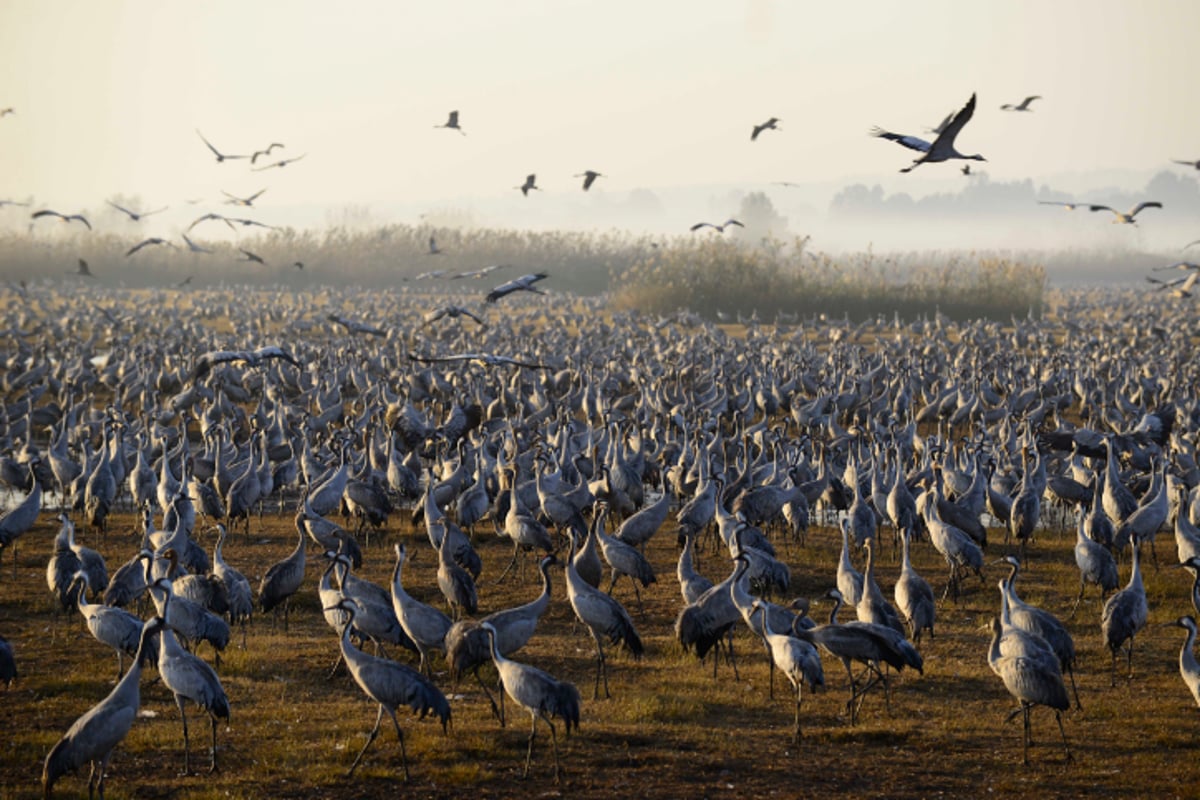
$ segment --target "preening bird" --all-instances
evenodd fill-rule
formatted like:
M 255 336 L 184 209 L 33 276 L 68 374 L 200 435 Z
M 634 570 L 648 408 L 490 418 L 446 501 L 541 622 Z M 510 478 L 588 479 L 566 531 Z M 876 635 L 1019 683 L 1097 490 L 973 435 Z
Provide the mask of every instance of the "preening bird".
M 899 171 L 906 173 L 923 163 L 941 162 L 953 159 L 986 160 L 981 154 L 965 155 L 957 151 L 954 145 L 956 137 L 974 113 L 977 95 L 973 94 L 967 103 L 944 128 L 932 143 L 913 136 L 894 133 L 877 127 L 872 130 L 872 135 L 894 141 L 907 148 L 924 153 L 921 157 L 914 160 L 913 164 Z
M 245 207 L 252 207 L 253 201 L 263 194 L 267 189 L 265 188 L 245 198 L 239 197 L 223 190 L 220 191 L 228 198 L 224 203 L 227 204 Z M 261 153 L 266 151 L 258 151 Z
M 535 185 L 536 179 L 536 174 L 528 174 L 523 184 L 513 188 L 519 189 L 527 197 L 530 190 L 542 190 L 537 186 Z
M 482 366 L 513 366 L 536 369 L 554 369 L 550 365 L 521 361 L 509 357 L 483 353 L 471 353 L 437 357 L 433 356 L 423 356 L 409 351 L 408 355 L 410 359 L 422 363 L 458 362 L 465 361 L 472 362 Z
M 545 294 L 540 289 L 536 288 L 533 284 L 549 277 L 549 273 L 539 272 L 524 275 L 495 287 L 486 295 L 485 300 L 492 303 L 509 294 L 519 291 L 527 291 L 540 294 Z
M 159 213 L 169 209 L 165 207 L 151 211 L 143 212 L 135 212 L 117 204 L 111 201 L 105 201 L 111 206 L 129 216 L 132 221 L 139 221 L 144 217 Z
M 582 185 L 583 190 L 587 191 L 598 177 L 606 177 L 597 171 L 587 170 L 583 173 L 574 175 L 574 177 L 583 177 L 584 181 Z
M 126 257 L 129 257 L 145 247 L 153 245 L 164 245 L 173 248 L 176 246 L 168 241 L 158 237 L 151 237 L 141 241 L 128 250 L 125 254 Z
M 776 126 L 780 119 L 772 117 L 763 123 L 759 124 L 753 126 L 751 137 L 751 141 L 755 141 L 764 130 L 781 130 Z
M 693 232 L 705 227 L 710 227 L 716 230 L 720 233 L 724 232 L 725 228 L 731 225 L 744 228 L 744 224 L 734 218 L 730 218 L 720 224 L 715 224 L 707 222 L 699 222 L 691 226 L 689 230 Z
M 345 328 L 348 333 L 353 334 L 365 334 L 384 337 L 388 334 L 385 329 L 353 320 L 348 319 L 336 313 L 330 313 L 327 317 L 327 319 Z
M 1105 205 L 1100 205 L 1094 204 L 1089 206 L 1089 210 L 1094 212 L 1104 210 L 1109 211 L 1114 214 L 1113 224 L 1136 224 L 1135 218 L 1137 214 L 1146 208 L 1163 208 L 1162 202 L 1152 201 L 1145 201 L 1140 203 L 1127 213 L 1124 213 Z
M 456 130 L 461 134 L 465 136 L 465 133 L 460 126 L 459 121 L 459 110 L 454 110 L 449 112 L 448 120 L 445 124 L 439 125 L 434 125 L 435 128 L 444 128 Z
M 206 139 L 198 129 L 196 131 L 198 135 L 215 156 L 218 163 L 222 163 L 226 160 L 245 159 L 251 157 L 246 155 L 234 155 L 222 153 Z
M 1000 108 L 1001 110 L 1023 112 L 1031 112 L 1030 104 L 1036 100 L 1041 99 L 1041 96 L 1035 95 L 1026 97 L 1018 104 L 1003 104 Z
M 252 171 L 262 171 L 273 168 L 281 168 L 303 159 L 307 154 L 305 153 L 298 156 L 284 159 L 266 165 L 262 167 L 256 167 L 252 168 Z
M 81 214 L 65 215 L 59 212 L 49 209 L 44 209 L 32 213 L 30 218 L 37 219 L 48 216 L 56 217 L 67 223 L 74 221 L 82 222 L 90 231 L 92 228 L 89 221 Z
M 212 351 L 202 354 L 197 360 L 190 377 L 193 381 L 207 374 L 215 364 L 230 362 L 244 362 L 251 367 L 259 367 L 267 359 L 280 358 L 296 367 L 301 367 L 300 363 L 281 347 L 274 345 L 268 345 L 255 350 L 233 351 Z

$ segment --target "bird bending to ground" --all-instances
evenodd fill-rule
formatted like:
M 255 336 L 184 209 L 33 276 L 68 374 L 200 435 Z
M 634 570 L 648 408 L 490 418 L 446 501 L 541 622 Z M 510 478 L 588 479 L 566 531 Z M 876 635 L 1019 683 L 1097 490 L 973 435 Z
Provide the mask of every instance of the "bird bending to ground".
M 232 351 L 212 351 L 202 354 L 198 359 L 190 377 L 193 381 L 207 374 L 215 364 L 238 361 L 247 363 L 250 367 L 259 367 L 266 359 L 281 358 L 296 367 L 301 367 L 299 362 L 279 346 L 269 345 L 254 350 Z
M 488 324 L 482 319 L 467 309 L 463 307 L 455 305 L 446 305 L 426 313 L 423 318 L 423 325 L 429 325 L 445 317 L 456 319 L 461 316 L 465 316 L 471 319 L 479 325 L 486 328 Z
M 535 288 L 533 284 L 549 277 L 548 273 L 540 272 L 523 275 L 493 288 L 485 298 L 486 302 L 492 303 L 509 294 L 519 291 L 527 291 L 540 294 L 545 294 L 542 290 Z
M 215 156 L 218 163 L 222 163 L 226 160 L 243 159 L 249 158 L 249 156 L 243 155 L 237 155 L 223 154 L 205 138 L 201 132 L 197 129 L 196 131 L 198 135 Z
M 777 124 L 780 120 L 774 117 L 770 117 L 766 122 L 759 124 L 753 126 L 751 137 L 751 141 L 755 141 L 764 130 L 780 130 L 777 126 Z
M 387 335 L 387 331 L 382 328 L 373 326 L 360 322 L 354 320 L 350 320 L 335 313 L 330 313 L 327 317 L 327 319 L 345 328 L 348 333 L 355 334 L 366 334 L 383 337 Z
M 932 143 L 913 136 L 894 133 L 877 127 L 873 129 L 872 135 L 894 141 L 910 149 L 922 152 L 922 156 L 914 160 L 913 164 L 900 170 L 903 174 L 909 172 L 924 163 L 932 163 L 955 159 L 987 161 L 981 154 L 966 155 L 957 151 L 954 145 L 956 137 L 973 115 L 976 103 L 976 97 L 974 93 L 966 104 L 943 129 Z
M 1113 224 L 1136 224 L 1135 218 L 1137 214 L 1146 208 L 1163 208 L 1162 202 L 1152 201 L 1146 201 L 1140 203 L 1127 213 L 1124 213 L 1105 205 L 1090 205 L 1089 209 L 1094 212 L 1104 210 L 1112 212 L 1115 216 Z
M 304 158 L 307 154 L 305 153 L 298 156 L 284 159 L 266 165 L 262 167 L 256 167 L 252 168 L 252 171 L 262 171 L 273 168 L 281 168 L 298 161 Z
M 223 190 L 220 191 L 228 198 L 224 203 L 227 204 L 245 207 L 252 207 L 253 201 L 263 194 L 267 189 L 265 188 L 245 198 L 236 196 Z
M 497 669 L 506 694 L 515 702 L 531 714 L 532 723 L 523 777 L 528 777 L 538 718 L 543 719 L 550 728 L 555 765 L 555 782 L 561 782 L 561 769 L 557 745 L 557 733 L 552 718 L 556 716 L 564 721 L 568 736 L 573 725 L 578 730 L 580 714 L 580 694 L 572 683 L 558 680 L 540 669 L 507 659 L 499 651 L 496 644 L 496 629 L 489 621 L 480 625 L 488 636 L 492 659 Z
M 587 170 L 583 173 L 575 174 L 574 177 L 583 177 L 584 181 L 582 187 L 584 191 L 588 191 L 596 179 L 597 177 L 606 177 L 602 174 L 593 170 Z
M 168 241 L 158 237 L 151 237 L 141 241 L 128 250 L 125 254 L 126 257 L 129 257 L 145 247 L 153 245 L 164 245 L 173 248 L 177 246 Z
M 252 165 L 256 163 L 257 158 L 264 155 L 269 156 L 274 149 L 286 147 L 283 143 L 273 142 L 264 149 L 255 151 L 250 157 Z
M 1036 100 L 1041 99 L 1041 96 L 1035 95 L 1026 97 L 1018 104 L 1003 104 L 1000 108 L 1001 110 L 1023 112 L 1031 112 L 1030 104 Z
M 32 213 L 31 218 L 36 219 L 48 216 L 52 216 L 57 217 L 64 222 L 78 221 L 83 223 L 89 230 L 92 230 L 90 223 L 82 214 L 65 215 L 59 212 L 49 209 L 45 209 Z
M 459 110 L 454 110 L 449 113 L 447 123 L 440 125 L 434 125 L 435 128 L 444 128 L 456 130 L 461 134 L 465 136 L 465 133 L 460 126 L 459 121 Z
M 169 209 L 165 207 L 151 211 L 143 212 L 135 212 L 121 206 L 111 201 L 105 201 L 111 206 L 129 216 L 132 221 L 139 221 L 144 217 L 159 213 Z
M 509 357 L 483 353 L 471 353 L 437 357 L 433 356 L 423 356 L 409 351 L 408 355 L 411 360 L 426 364 L 445 362 L 455 362 L 468 361 L 484 366 L 514 366 L 535 369 L 553 369 L 550 365 L 522 361 Z
M 528 174 L 523 184 L 514 188 L 519 189 L 527 197 L 530 190 L 536 190 L 541 191 L 540 187 L 535 185 L 536 179 L 536 174 Z
M 744 224 L 733 218 L 731 218 L 720 224 L 715 224 L 707 222 L 699 222 L 691 226 L 689 230 L 693 232 L 705 227 L 710 227 L 716 230 L 720 233 L 724 232 L 725 228 L 732 225 L 744 228 Z

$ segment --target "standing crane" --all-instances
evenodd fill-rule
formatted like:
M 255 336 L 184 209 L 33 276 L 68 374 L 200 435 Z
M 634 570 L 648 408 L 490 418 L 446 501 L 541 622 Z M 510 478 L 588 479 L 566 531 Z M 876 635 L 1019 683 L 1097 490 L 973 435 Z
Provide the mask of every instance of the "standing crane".
M 397 561 L 393 571 L 391 583 L 391 593 L 393 608 L 397 618 L 408 637 L 416 644 L 420 658 L 419 669 L 427 675 L 433 675 L 428 656 L 430 649 L 445 650 L 445 638 L 453 622 L 441 611 L 413 598 L 403 589 L 401 575 L 402 567 L 407 557 L 407 550 L 405 544 L 396 544 L 395 549 Z
M 282 604 L 284 612 L 284 631 L 288 630 L 288 611 L 290 597 L 298 591 L 304 579 L 305 567 L 305 535 L 302 529 L 299 534 L 297 546 L 291 554 L 271 566 L 261 580 L 259 591 L 259 603 L 264 613 L 272 611 Z M 277 622 L 278 614 L 277 610 L 274 616 Z
M 1148 616 L 1148 605 L 1140 570 L 1138 547 L 1136 542 L 1132 542 L 1132 566 L 1130 579 L 1127 585 L 1108 599 L 1102 611 L 1101 626 L 1105 643 L 1112 655 L 1111 685 L 1116 686 L 1116 662 L 1118 651 L 1124 646 L 1126 650 L 1129 675 L 1132 679 L 1132 655 L 1135 635 L 1145 626 Z
M 1179 655 L 1179 668 L 1182 679 L 1189 689 L 1196 703 L 1200 706 L 1200 665 L 1197 661 L 1193 649 L 1197 633 L 1196 619 L 1189 615 L 1180 617 L 1171 624 L 1184 628 L 1187 632 Z
M 66 772 L 73 772 L 85 763 L 91 764 L 88 786 L 90 798 L 95 789 L 103 800 L 105 771 L 115 748 L 127 735 L 138 712 L 140 704 L 140 681 L 143 663 L 148 657 L 151 639 L 166 628 L 162 617 L 155 617 L 144 624 L 140 637 L 138 650 L 131 667 L 107 696 L 77 719 L 49 753 L 44 762 L 42 780 L 45 798 L 51 798 L 54 783 Z
M 1085 530 L 1087 515 L 1081 515 L 1078 523 L 1074 555 L 1077 566 L 1080 571 L 1080 591 L 1072 608 L 1070 617 L 1073 617 L 1089 583 L 1096 584 L 1100 589 L 1101 601 L 1118 586 L 1118 571 L 1115 559 L 1110 551 L 1100 543 L 1088 536 Z M 1100 502 L 1098 496 L 1094 504 L 1098 506 Z
M 478 600 L 475 583 L 470 574 L 454 560 L 451 550 L 450 534 L 443 534 L 438 549 L 438 566 L 436 574 L 437 583 L 456 621 L 464 614 L 473 615 L 477 612 Z
M 901 528 L 902 546 L 902 565 L 900 574 L 894 587 L 894 598 L 898 609 L 908 620 L 911 637 L 915 645 L 919 643 L 922 630 L 928 629 L 931 640 L 934 636 L 934 625 L 936 610 L 934 594 L 928 582 L 916 572 L 911 563 L 910 552 L 911 537 L 909 527 Z
M 567 736 L 573 726 L 578 730 L 580 715 L 580 695 L 578 689 L 570 682 L 558 680 L 540 669 L 508 659 L 500 653 L 496 642 L 497 630 L 490 622 L 484 622 L 481 626 L 489 640 L 492 659 L 497 669 L 506 694 L 515 702 L 530 713 L 532 722 L 523 777 L 528 777 L 535 738 L 538 718 L 543 719 L 550 728 L 555 765 L 555 783 L 561 782 L 561 769 L 557 743 L 557 733 L 552 718 L 557 716 L 564 721 Z
M 607 678 L 606 658 L 604 652 L 602 636 L 612 644 L 623 643 L 638 660 L 643 653 L 644 647 L 628 613 L 621 604 L 610 596 L 587 584 L 578 574 L 572 562 L 568 561 L 566 565 L 566 579 L 568 598 L 577 617 L 588 629 L 597 647 L 597 667 L 594 688 L 593 699 L 598 699 L 600 682 L 603 676 L 605 696 L 610 697 Z M 574 546 L 572 542 L 571 553 L 573 557 Z
M 807 683 L 811 691 L 815 691 L 817 686 L 824 686 L 823 668 L 816 648 L 809 642 L 794 636 L 774 632 L 770 625 L 769 617 L 761 600 L 752 600 L 752 617 L 756 614 L 762 614 L 763 638 L 770 653 L 772 676 L 775 669 L 781 670 L 792 684 L 795 692 L 795 714 L 793 743 L 798 745 L 801 737 L 800 715 L 803 686 Z M 797 615 L 792 623 L 794 628 L 801 617 Z
M 88 586 L 89 580 L 85 572 L 80 571 L 75 574 L 75 581 L 82 582 L 83 586 L 77 591 L 72 592 L 77 600 L 78 608 L 94 638 L 113 649 L 116 653 L 118 661 L 118 681 L 124 674 L 123 655 L 135 656 L 139 645 L 143 625 L 142 620 L 121 608 L 87 602 Z M 158 658 L 154 652 L 149 652 L 150 658 Z
M 410 779 L 403 734 L 395 715 L 396 707 L 407 704 L 421 719 L 432 713 L 440 719 L 444 733 L 451 718 L 450 706 L 442 692 L 417 671 L 391 660 L 369 655 L 353 645 L 350 640 L 350 633 L 357 607 L 352 601 L 344 599 L 334 607 L 348 614 L 348 621 L 341 631 L 340 644 L 342 656 L 354 680 L 368 697 L 380 705 L 375 724 L 367 740 L 348 771 L 347 777 L 352 775 L 367 750 L 378 734 L 385 711 L 391 718 L 400 742 L 405 781 Z
M 224 585 L 228 601 L 229 622 L 239 624 L 242 630 L 243 650 L 246 645 L 246 624 L 253 615 L 253 591 L 247 578 L 239 571 L 225 562 L 223 556 L 223 546 L 227 537 L 227 530 L 224 524 L 218 524 L 216 528 L 218 532 L 218 540 L 214 547 L 213 560 L 213 574 Z
M 14 549 L 13 568 L 16 575 L 15 541 L 34 526 L 41 508 L 42 500 L 42 489 L 36 477 L 35 467 L 41 460 L 35 457 L 27 464 L 33 479 L 31 489 L 27 496 L 15 507 L 0 518 L 0 557 L 9 546 Z
M 1010 721 L 1018 713 L 1023 714 L 1023 763 L 1028 764 L 1028 747 L 1031 739 L 1030 712 L 1034 705 L 1043 705 L 1054 709 L 1068 761 L 1071 757 L 1060 713 L 1070 707 L 1070 700 L 1055 659 L 1039 659 L 1026 654 L 1015 653 L 1006 655 L 1002 651 L 1002 622 L 994 616 L 991 621 L 993 636 L 988 653 L 989 666 L 1003 681 L 1007 690 L 1020 702 L 1020 707 L 1009 716 Z
M 205 662 L 182 648 L 169 624 L 159 635 L 158 670 L 164 684 L 173 694 L 181 715 L 185 746 L 184 775 L 191 774 L 189 738 L 185 701 L 191 700 L 209 715 L 211 726 L 211 750 L 210 773 L 216 771 L 216 738 L 218 717 L 228 721 L 230 714 L 229 700 L 214 670 Z M 150 586 L 152 597 L 158 590 L 163 596 L 163 615 L 165 619 L 173 597 L 156 584 Z
M 1048 644 L 1058 660 L 1061 672 L 1069 675 L 1077 709 L 1082 709 L 1073 672 L 1075 657 L 1075 646 L 1072 637 L 1062 622 L 1049 612 L 1026 603 L 1016 594 L 1015 584 L 1020 568 L 1020 562 L 1014 556 L 1007 556 L 1003 559 L 1010 567 L 1010 573 L 1007 579 L 1002 585 L 1012 625 L 1040 637 Z

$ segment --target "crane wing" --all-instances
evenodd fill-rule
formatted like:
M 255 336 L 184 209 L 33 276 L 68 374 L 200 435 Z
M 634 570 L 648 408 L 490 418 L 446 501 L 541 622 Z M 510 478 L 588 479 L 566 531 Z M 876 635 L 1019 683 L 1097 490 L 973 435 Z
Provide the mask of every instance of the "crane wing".
M 920 152 L 928 152 L 932 146 L 930 142 L 915 136 L 891 132 L 881 128 L 876 127 L 871 130 L 871 135 L 876 137 L 894 141 L 903 146 L 909 149 Z

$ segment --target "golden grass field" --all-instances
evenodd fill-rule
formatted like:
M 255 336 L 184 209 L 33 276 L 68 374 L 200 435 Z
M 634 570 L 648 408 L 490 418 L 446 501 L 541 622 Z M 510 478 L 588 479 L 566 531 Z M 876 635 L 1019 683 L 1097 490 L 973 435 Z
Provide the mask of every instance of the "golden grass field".
M 660 581 L 643 592 L 646 616 L 638 618 L 629 583 L 619 584 L 615 595 L 630 607 L 648 652 L 639 663 L 623 652 L 610 657 L 612 699 L 592 701 L 593 646 L 585 630 L 574 630 L 560 569 L 554 569 L 553 602 L 533 640 L 514 657 L 576 683 L 583 697 L 581 731 L 562 742 L 563 782 L 555 785 L 547 731 L 540 727 L 531 776 L 521 779 L 529 719 L 509 705 L 509 727 L 501 729 L 473 679 L 452 687 L 440 657 L 435 662 L 436 681 L 452 702 L 451 731 L 399 710 L 413 780 L 403 785 L 399 747 L 387 723 L 352 780 L 344 775 L 374 721 L 376 709 L 344 671 L 326 678 L 339 646 L 319 611 L 314 551 L 286 633 L 261 616 L 253 621 L 245 651 L 236 630 L 219 672 L 232 706 L 231 723 L 219 726 L 219 772 L 182 777 L 182 732 L 173 699 L 148 667 L 142 679 L 142 713 L 112 759 L 106 790 L 110 798 L 511 797 L 1081 796 L 1196 796 L 1200 782 L 1196 745 L 1200 714 L 1177 672 L 1182 629 L 1162 625 L 1189 611 L 1189 575 L 1177 569 L 1145 570 L 1151 622 L 1137 641 L 1133 678 L 1109 687 L 1109 657 L 1099 633 L 1100 606 L 1093 587 L 1069 626 L 1079 651 L 1077 676 L 1083 709 L 1063 715 L 1073 760 L 1067 763 L 1050 710 L 1036 708 L 1030 766 L 1021 765 L 1021 722 L 1003 723 L 1015 703 L 986 663 L 987 620 L 998 611 L 1000 566 L 989 567 L 985 586 L 972 577 L 960 603 L 939 602 L 936 639 L 923 641 L 925 672 L 895 678 L 890 713 L 879 695 L 870 695 L 854 728 L 844 713 L 847 680 L 840 662 L 825 657 L 826 689 L 804 699 L 802 744 L 791 745 L 792 706 L 788 688 L 778 675 L 775 701 L 768 699 L 765 653 L 744 627 L 737 633 L 740 679 L 723 662 L 714 681 L 711 667 L 680 651 L 672 626 L 682 603 L 674 570 L 678 553 L 672 519 L 647 546 Z M 55 614 L 44 576 L 57 524 L 45 510 L 37 526 L 20 539 L 15 575 L 10 552 L 0 567 L 0 632 L 13 643 L 22 677 L 0 700 L 0 799 L 41 796 L 42 759 L 75 718 L 108 693 L 115 675 L 113 654 L 88 634 L 78 614 Z M 1074 532 L 1042 531 L 1017 587 L 1023 599 L 1065 616 L 1079 584 L 1072 554 Z M 361 575 L 386 586 L 394 563 L 390 543 L 407 539 L 415 559 L 405 567 L 405 586 L 412 595 L 440 604 L 433 575 L 437 560 L 423 529 L 413 530 L 404 511 L 366 551 Z M 839 539 L 833 527 L 810 529 L 806 546 L 780 543 L 780 556 L 793 567 L 793 594 L 816 597 L 833 585 Z M 540 590 L 532 557 L 521 577 L 494 584 L 511 550 L 488 530 L 474 537 L 485 565 L 480 584 L 480 614 L 526 601 Z M 253 521 L 250 541 L 231 535 L 224 557 L 253 581 L 296 543 L 290 514 Z M 115 515 L 106 542 L 81 529 L 81 542 L 103 551 L 112 572 L 137 548 L 132 515 Z M 914 564 L 941 593 L 945 565 L 926 542 L 914 547 Z M 190 710 L 194 764 L 207 769 L 208 718 Z M 719 581 L 731 568 L 725 554 L 700 552 L 699 570 Z M 56 797 L 81 796 L 86 790 L 87 768 L 59 780 Z M 876 574 L 888 597 L 899 567 L 886 547 Z M 1175 560 L 1169 533 L 1161 533 L 1157 550 L 1164 564 Z M 989 559 L 1006 554 L 1002 531 L 993 530 Z M 202 544 L 211 552 L 214 537 L 197 525 Z M 824 622 L 830 606 L 819 602 L 812 614 Z

